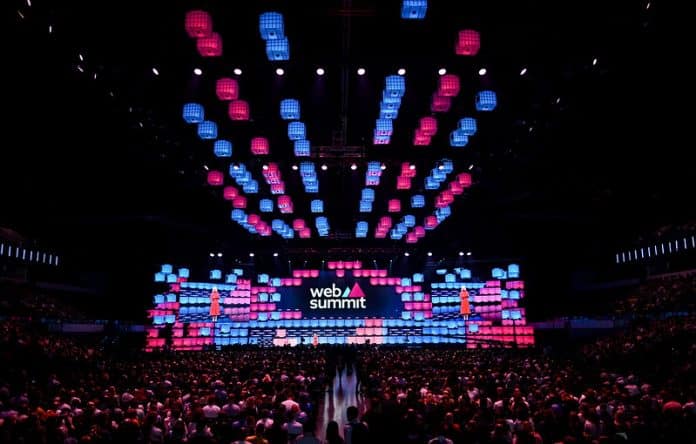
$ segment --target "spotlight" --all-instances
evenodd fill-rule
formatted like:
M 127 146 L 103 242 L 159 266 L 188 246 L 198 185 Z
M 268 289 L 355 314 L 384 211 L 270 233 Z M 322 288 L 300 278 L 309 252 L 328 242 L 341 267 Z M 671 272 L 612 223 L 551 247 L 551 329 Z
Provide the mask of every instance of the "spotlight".
M 595 66 L 597 65 L 598 61 L 597 57 L 596 59 L 595 57 L 592 61 L 592 65 Z
M 427 251 L 427 256 L 430 257 L 434 254 L 433 253 L 429 251 L 428 253 Z
M 284 71 L 282 68 L 277 68 L 276 71 L 275 71 L 278 76 L 280 76 L 284 75 L 285 72 Z
M 527 68 L 525 67 L 526 68 L 522 68 L 522 70 L 520 72 L 520 76 L 524 76 L 527 72 Z
M 442 170 L 444 169 L 444 165 L 438 165 L 438 170 Z
M 268 165 L 264 164 L 262 167 L 263 170 L 268 170 L 269 166 L 268 168 Z
M 239 167 L 236 163 L 234 166 L 233 164 L 233 169 L 236 170 L 240 169 L 239 168 Z
M 482 68 L 480 69 L 479 69 L 478 73 L 481 77 L 482 76 L 486 75 L 487 71 L 486 68 Z
M 321 170 L 324 171 L 326 171 L 328 168 L 326 164 L 322 164 L 321 166 Z
M 464 252 L 462 251 L 461 251 L 458 253 L 460 257 L 463 256 L 464 256 Z
M 438 74 L 441 76 L 446 74 L 447 72 L 448 71 L 444 68 L 440 68 L 438 71 Z
M 320 76 L 323 76 L 325 74 L 325 70 L 322 68 L 317 68 L 316 70 L 316 74 Z
M 472 170 L 474 167 L 473 163 L 472 165 L 471 163 L 468 168 L 470 170 Z
M 273 257 L 278 257 L 279 254 L 276 252 L 274 252 L 273 255 Z
M 209 252 L 209 256 L 211 257 L 214 257 L 215 255 L 215 254 L 211 252 L 210 254 Z
M 402 76 L 406 74 L 406 70 L 403 68 L 399 68 L 397 72 L 398 75 Z
M 209 167 L 208 166 L 204 164 L 203 167 L 206 171 L 209 171 Z
M 472 254 L 471 250 L 470 252 L 469 250 L 466 254 L 467 256 L 471 256 Z
M 358 68 L 357 73 L 359 76 L 363 76 L 366 72 L 366 70 L 365 69 L 361 67 L 362 68 Z
M 354 162 L 352 165 L 351 163 L 350 169 L 354 171 L 355 170 L 357 170 L 357 166 Z
M 253 257 L 256 255 L 252 252 L 250 252 L 249 255 L 249 257 Z
M 233 71 L 235 75 L 240 75 L 242 74 L 242 70 L 239 68 L 235 68 Z
M 411 170 L 415 170 L 416 168 L 415 164 L 411 164 L 410 166 L 409 164 L 409 169 Z
M 223 253 L 219 252 L 218 254 L 217 252 L 217 257 L 220 258 L 223 256 Z
M 202 75 L 203 72 L 202 71 L 200 68 L 194 68 L 193 73 L 194 71 L 194 74 L 198 76 Z
M 381 164 L 380 169 L 383 171 L 387 169 L 385 168 L 387 168 L 385 164 Z
M 296 171 L 298 170 L 298 166 L 296 165 L 292 165 L 292 170 Z
M 410 253 L 408 252 L 404 252 L 404 256 L 409 257 L 410 255 Z
M 155 76 L 159 76 L 160 73 L 159 72 L 157 68 L 153 66 L 152 71 Z
M 84 61 L 84 58 L 82 54 L 80 52 L 78 55 L 80 61 Z

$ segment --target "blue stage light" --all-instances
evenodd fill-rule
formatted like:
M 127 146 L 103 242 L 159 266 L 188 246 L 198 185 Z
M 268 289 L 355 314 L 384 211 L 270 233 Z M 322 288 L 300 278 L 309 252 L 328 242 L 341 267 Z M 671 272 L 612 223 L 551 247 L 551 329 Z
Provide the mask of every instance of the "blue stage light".
M 479 92 L 476 96 L 476 109 L 479 111 L 491 111 L 495 109 L 497 105 L 497 97 L 495 92 L 487 90 Z
M 218 131 L 217 130 L 217 126 L 214 122 L 210 121 L 203 121 L 198 124 L 198 134 L 200 138 L 205 140 L 217 138 Z
M 296 120 L 300 118 L 300 105 L 298 100 L 294 99 L 286 99 L 281 101 L 280 108 L 280 112 L 282 119 L 287 120 Z
M 200 123 L 204 121 L 204 115 L 205 115 L 203 106 L 197 103 L 186 103 L 183 108 L 183 116 L 184 120 L 188 123 Z
M 284 22 L 282 14 L 275 12 L 267 12 L 259 15 L 259 29 L 262 39 L 267 40 L 275 40 L 284 38 Z
M 461 118 L 458 123 L 458 128 L 463 135 L 471 136 L 475 134 L 477 130 L 477 124 L 476 119 L 469 117 L 465 118 Z
M 226 140 L 217 140 L 214 144 L 214 152 L 215 156 L 220 157 L 231 157 L 233 149 L 232 143 Z

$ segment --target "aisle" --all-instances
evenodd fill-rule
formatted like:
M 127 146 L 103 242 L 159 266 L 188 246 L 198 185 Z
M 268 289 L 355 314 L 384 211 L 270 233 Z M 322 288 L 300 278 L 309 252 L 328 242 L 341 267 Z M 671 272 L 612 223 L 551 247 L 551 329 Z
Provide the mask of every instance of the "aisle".
M 363 403 L 356 394 L 357 378 L 354 367 L 352 373 L 349 377 L 345 370 L 341 376 L 336 371 L 332 386 L 326 393 L 318 415 L 317 422 L 316 436 L 320 439 L 324 439 L 325 432 L 327 423 L 333 420 L 338 422 L 341 435 L 343 435 L 343 428 L 347 421 L 346 410 L 351 405 L 358 407 L 361 415 L 365 412 L 365 407 Z

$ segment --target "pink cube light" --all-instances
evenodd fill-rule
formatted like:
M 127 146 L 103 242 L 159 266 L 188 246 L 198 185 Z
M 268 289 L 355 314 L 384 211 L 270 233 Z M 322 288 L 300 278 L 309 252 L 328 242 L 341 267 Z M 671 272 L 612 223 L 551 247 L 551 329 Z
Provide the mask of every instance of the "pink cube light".
M 249 214 L 247 217 L 247 223 L 249 223 L 251 225 L 255 225 L 260 221 L 260 217 L 258 215 L 254 214 Z
M 437 132 L 437 120 L 433 117 L 428 116 L 420 119 L 419 128 L 424 136 L 434 136 Z
M 228 114 L 231 120 L 236 121 L 240 121 L 249 120 L 250 111 L 249 110 L 249 105 L 246 101 L 242 100 L 234 100 L 229 103 L 228 109 Z
M 224 175 L 221 171 L 212 170 L 208 172 L 207 179 L 208 184 L 212 186 L 219 186 L 223 184 L 224 180 Z
M 340 278 L 344 277 L 345 275 L 345 270 L 343 269 L 340 269 L 336 270 L 336 276 Z
M 472 184 L 472 178 L 471 174 L 467 173 L 460 173 L 457 177 L 457 182 L 458 180 L 459 184 L 466 188 L 470 187 Z
M 253 137 L 250 142 L 251 148 L 251 153 L 255 155 L 267 155 L 269 152 L 269 143 L 267 138 L 261 137 Z
M 391 212 L 399 212 L 401 209 L 401 204 L 399 199 L 392 199 L 388 201 L 388 211 Z
M 426 216 L 424 222 L 425 229 L 432 229 L 436 227 L 437 227 L 438 223 L 437 218 L 436 216 L 430 215 L 431 216 Z
M 459 94 L 460 86 L 460 81 L 458 76 L 454 74 L 447 74 L 440 77 L 439 80 L 438 95 L 445 97 L 454 97 Z
M 451 104 L 451 98 L 447 97 L 441 96 L 436 93 L 433 95 L 431 105 L 431 112 L 446 112 L 450 110 Z
M 210 14 L 202 10 L 193 10 L 187 12 L 185 18 L 185 29 L 188 35 L 193 38 L 199 38 L 209 36 L 213 31 L 213 23 Z
M 413 141 L 413 145 L 416 146 L 426 146 L 430 145 L 431 141 L 431 137 L 423 133 L 423 132 L 420 128 L 415 130 Z
M 418 241 L 418 237 L 412 232 L 411 232 L 407 234 L 406 239 L 406 243 L 413 244 L 417 242 Z
M 424 227 L 420 226 L 415 226 L 413 230 L 413 231 L 419 239 L 425 236 L 425 231 Z
M 209 36 L 201 37 L 197 39 L 197 49 L 200 55 L 204 57 L 217 57 L 222 55 L 222 38 L 218 33 L 212 32 Z
M 406 177 L 401 176 L 397 177 L 397 187 L 396 185 L 397 190 L 407 190 L 411 188 L 411 181 L 409 177 Z
M 239 191 L 233 186 L 228 186 L 223 189 L 223 198 L 226 200 L 231 200 L 238 196 L 239 195 Z
M 247 204 L 247 200 L 246 197 L 242 196 L 237 196 L 232 200 L 232 204 L 234 208 L 242 209 L 246 208 Z
M 473 30 L 461 30 L 458 34 L 458 39 L 456 43 L 456 47 L 455 51 L 457 55 L 472 56 L 477 54 L 480 49 L 480 35 L 477 31 Z
M 306 222 L 302 219 L 295 219 L 293 222 L 293 228 L 295 231 L 299 231 L 305 228 L 306 226 Z
M 300 229 L 299 235 L 300 233 L 300 238 L 306 239 L 311 237 L 311 231 L 309 228 L 305 228 L 301 230 Z
M 221 100 L 237 100 L 239 93 L 239 86 L 237 80 L 230 78 L 219 78 L 216 83 L 216 91 L 217 97 Z

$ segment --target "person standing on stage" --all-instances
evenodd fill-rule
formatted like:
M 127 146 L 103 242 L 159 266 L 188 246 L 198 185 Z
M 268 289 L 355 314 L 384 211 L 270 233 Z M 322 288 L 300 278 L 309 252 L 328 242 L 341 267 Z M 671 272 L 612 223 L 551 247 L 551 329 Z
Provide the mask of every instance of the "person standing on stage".
M 465 286 L 462 286 L 459 294 L 460 300 L 460 313 L 466 322 L 468 320 L 470 313 L 471 315 L 471 310 L 469 300 L 469 294 Z
M 220 307 L 219 302 L 220 296 L 218 291 L 216 287 L 213 287 L 210 298 L 211 300 L 210 311 L 209 313 L 212 318 L 213 322 L 217 322 L 217 319 L 220 314 Z

